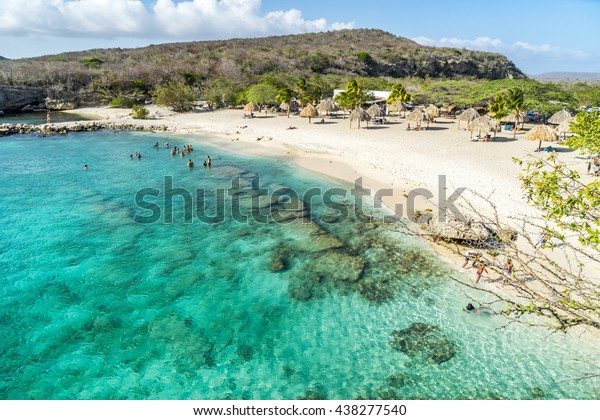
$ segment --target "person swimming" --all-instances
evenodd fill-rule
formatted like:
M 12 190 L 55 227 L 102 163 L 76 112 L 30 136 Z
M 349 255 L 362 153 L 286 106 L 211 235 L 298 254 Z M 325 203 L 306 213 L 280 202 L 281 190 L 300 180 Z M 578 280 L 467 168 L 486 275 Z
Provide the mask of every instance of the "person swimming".
M 159 144 L 157 141 L 154 146 L 155 149 L 158 149 L 159 148 Z
M 86 163 L 84 166 L 84 171 L 87 171 L 88 170 L 88 166 Z
M 192 160 L 190 159 L 188 159 L 187 166 L 191 168 L 194 167 L 194 164 Z

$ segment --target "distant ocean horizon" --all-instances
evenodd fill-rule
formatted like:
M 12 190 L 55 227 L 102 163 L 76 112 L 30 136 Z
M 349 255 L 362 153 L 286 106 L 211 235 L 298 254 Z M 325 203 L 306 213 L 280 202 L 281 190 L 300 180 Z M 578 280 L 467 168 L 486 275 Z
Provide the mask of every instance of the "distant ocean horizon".
M 467 303 L 486 298 L 451 280 L 466 275 L 435 254 L 427 243 L 410 235 L 397 224 L 381 222 L 383 213 L 366 203 L 360 211 L 350 197 L 342 195 L 350 185 L 302 170 L 285 161 L 242 154 L 209 137 L 102 131 L 41 138 L 31 134 L 0 139 L 0 335 L 0 399 L 243 399 L 599 399 L 600 378 L 576 381 L 588 371 L 584 361 L 597 357 L 597 344 L 590 337 L 550 334 L 547 330 L 512 324 L 481 309 L 475 314 L 461 310 Z M 274 223 L 236 219 L 234 210 L 266 212 L 272 207 L 297 216 Z M 164 193 L 167 178 L 178 191 L 173 200 L 172 223 L 165 223 Z M 180 146 L 191 143 L 195 150 L 184 157 L 171 156 L 164 143 Z M 162 215 L 154 223 L 134 223 L 136 216 L 148 214 L 158 207 Z M 317 194 L 310 203 L 293 197 L 305 197 L 308 191 L 335 191 L 327 199 Z M 200 208 L 221 220 L 204 224 L 194 212 Z M 280 194 L 257 200 L 256 178 L 261 188 Z M 184 205 L 188 191 L 195 202 L 192 212 Z M 201 164 L 210 155 L 213 163 L 209 169 Z M 347 210 L 361 218 L 340 217 Z M 195 162 L 193 169 L 185 166 L 189 158 Z M 219 211 L 220 191 L 226 191 Z M 161 194 L 140 197 L 140 192 Z M 140 151 L 141 160 L 129 156 Z

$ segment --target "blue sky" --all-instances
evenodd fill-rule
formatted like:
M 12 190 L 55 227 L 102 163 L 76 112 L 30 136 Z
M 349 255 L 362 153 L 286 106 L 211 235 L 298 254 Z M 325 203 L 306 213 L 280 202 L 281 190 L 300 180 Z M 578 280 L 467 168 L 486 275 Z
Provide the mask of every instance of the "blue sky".
M 421 2 L 399 0 L 393 1 L 335 0 L 94 0 L 0 0 L 0 55 L 10 58 L 17 58 L 95 48 L 144 46 L 153 43 L 260 36 L 352 28 L 378 28 L 429 45 L 448 46 L 504 53 L 525 72 L 531 74 L 554 71 L 600 72 L 600 0 L 504 0 L 500 2 L 480 2 L 460 0 L 442 1 L 432 0 Z

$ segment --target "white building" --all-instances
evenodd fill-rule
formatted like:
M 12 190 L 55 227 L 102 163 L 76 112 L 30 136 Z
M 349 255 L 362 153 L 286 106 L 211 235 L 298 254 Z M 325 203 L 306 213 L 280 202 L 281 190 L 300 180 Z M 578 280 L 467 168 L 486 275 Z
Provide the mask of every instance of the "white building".
M 368 91 L 368 93 L 373 95 L 375 99 L 374 101 L 371 101 L 368 103 L 386 102 L 391 93 L 390 91 Z M 338 90 L 334 90 L 333 97 L 335 98 L 339 93 L 344 92 L 344 90 L 336 89 Z

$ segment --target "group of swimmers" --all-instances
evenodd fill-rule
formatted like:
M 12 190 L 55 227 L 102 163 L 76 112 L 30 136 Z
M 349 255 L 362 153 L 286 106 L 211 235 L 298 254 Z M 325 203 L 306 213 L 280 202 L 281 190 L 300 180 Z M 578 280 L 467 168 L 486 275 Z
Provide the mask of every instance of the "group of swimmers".
M 194 150 L 192 145 L 184 145 L 182 149 L 180 149 L 176 146 L 174 146 L 170 153 L 171 157 L 172 156 L 180 155 L 183 159 L 186 153 L 191 154 Z M 207 156 L 207 159 L 203 162 L 203 166 L 207 167 L 211 167 L 212 163 L 212 160 L 210 156 Z M 190 159 L 188 159 L 187 165 L 190 169 L 194 167 L 194 162 Z M 171 149 L 171 145 L 167 142 L 164 146 L 166 150 L 167 149 Z M 157 151 L 160 147 L 157 141 L 154 146 Z
M 140 160 L 142 156 L 141 153 L 137 152 L 135 152 L 135 157 L 139 160 Z M 130 159 L 133 160 L 134 155 L 130 154 Z

